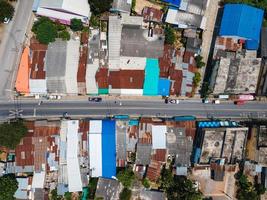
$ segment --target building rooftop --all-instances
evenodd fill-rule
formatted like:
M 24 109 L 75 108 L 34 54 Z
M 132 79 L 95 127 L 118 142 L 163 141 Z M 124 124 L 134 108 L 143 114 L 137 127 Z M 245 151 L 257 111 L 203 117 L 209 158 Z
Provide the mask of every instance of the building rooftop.
M 247 57 L 243 58 L 221 58 L 216 78 L 213 92 L 216 94 L 221 93 L 255 93 L 257 86 L 258 78 L 261 66 L 261 58 L 256 58 L 256 54 L 254 58 Z
M 121 40 L 120 56 L 137 57 L 158 58 L 162 56 L 163 52 L 164 42 L 164 36 L 153 33 L 152 37 L 148 36 L 150 30 L 146 29 L 142 29 L 138 27 L 135 27 L 126 26 L 122 27 Z
M 166 198 L 163 192 L 155 191 L 147 190 L 143 190 L 140 192 L 140 196 L 141 200 L 162 200 L 166 199 Z
M 261 57 L 267 57 L 267 27 L 262 27 L 261 32 L 261 48 L 260 53 L 261 51 Z
M 161 10 L 151 7 L 144 7 L 143 12 L 142 10 L 142 14 L 143 16 L 145 21 L 160 22 L 162 21 L 163 16 L 163 12 Z
M 148 165 L 150 164 L 151 156 L 152 146 L 151 144 L 147 144 L 137 143 L 136 161 L 136 164 L 139 165 Z
M 132 4 L 132 0 L 113 0 L 111 11 L 115 11 L 122 12 L 130 13 Z
M 105 200 L 109 200 L 108 199 L 112 200 L 119 199 L 119 194 L 122 189 L 120 182 L 114 179 L 108 179 L 100 177 L 98 180 L 95 196 L 97 197 L 101 197 Z
M 260 34 L 263 18 L 264 11 L 260 9 L 244 4 L 227 4 L 224 6 L 224 10 L 222 19 L 221 24 L 219 36 L 233 37 L 237 37 L 242 38 L 247 40 L 249 41 L 245 44 L 247 49 L 256 50 L 258 49 Z
M 151 181 L 155 182 L 160 178 L 161 172 L 161 162 L 153 160 L 152 159 L 147 169 L 146 177 Z
M 211 128 L 203 129 L 202 134 L 203 132 L 203 140 L 201 146 L 202 150 L 200 159 L 200 163 L 209 163 L 212 157 L 213 158 L 224 158 L 226 159 L 225 163 L 236 163 L 236 161 L 243 159 L 244 155 L 244 151 L 246 142 L 246 137 L 248 132 L 248 128 L 244 128 L 240 127 L 242 128 L 219 128 L 215 129 Z

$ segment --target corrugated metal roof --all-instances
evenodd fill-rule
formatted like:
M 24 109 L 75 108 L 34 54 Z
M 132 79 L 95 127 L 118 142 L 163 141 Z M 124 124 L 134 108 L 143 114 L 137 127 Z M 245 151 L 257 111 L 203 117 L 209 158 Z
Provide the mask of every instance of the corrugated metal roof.
M 130 12 L 131 10 L 132 0 L 113 0 L 112 7 L 112 9 L 110 10 L 115 11 L 126 12 Z
M 99 89 L 107 89 L 109 87 L 108 80 L 108 68 L 99 68 L 97 72 L 96 73 L 96 81 Z
M 109 76 L 109 83 L 112 89 L 122 89 L 120 88 L 129 89 L 141 89 L 143 88 L 144 76 L 144 71 L 142 70 L 121 70 L 119 71 L 110 71 Z
M 165 79 L 161 78 L 159 79 L 158 88 L 158 94 L 162 96 L 169 96 L 170 92 L 171 81 L 169 79 Z
M 166 149 L 166 140 L 167 126 L 156 125 L 152 125 L 152 148 L 155 149 Z
M 156 161 L 152 160 L 147 170 L 147 174 L 146 175 L 149 180 L 153 181 L 157 181 L 158 179 L 159 177 L 160 179 L 161 167 L 161 162 Z
M 144 7 L 142 13 L 142 14 L 144 18 L 144 20 L 149 21 L 160 22 L 162 21 L 163 13 L 161 10 L 151 7 Z

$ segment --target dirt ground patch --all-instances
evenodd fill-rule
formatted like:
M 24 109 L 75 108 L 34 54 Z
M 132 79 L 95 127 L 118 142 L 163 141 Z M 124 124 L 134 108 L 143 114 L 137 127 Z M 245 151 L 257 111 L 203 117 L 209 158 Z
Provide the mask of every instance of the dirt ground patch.
M 249 159 L 254 160 L 256 159 L 256 153 L 257 137 L 257 129 L 255 128 L 254 127 L 251 131 L 251 137 L 247 142 L 247 155 L 246 155 Z
M 144 7 L 152 7 L 157 9 L 161 9 L 161 5 L 152 3 L 147 0 L 136 0 L 135 12 L 138 14 L 142 14 L 142 11 Z

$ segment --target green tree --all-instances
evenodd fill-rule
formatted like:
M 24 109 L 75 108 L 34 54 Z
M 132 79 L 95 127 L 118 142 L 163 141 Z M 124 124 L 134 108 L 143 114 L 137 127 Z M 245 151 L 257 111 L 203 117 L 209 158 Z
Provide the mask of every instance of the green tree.
M 255 188 L 251 182 L 249 181 L 248 180 L 247 176 L 246 176 L 243 174 L 242 174 L 238 177 L 237 184 L 238 188 L 237 195 L 237 199 L 240 200 L 247 200 L 249 196 L 249 199 L 251 200 L 258 200 L 260 194 L 258 194 Z
M 61 200 L 64 198 L 62 196 L 58 195 L 57 194 L 57 189 L 53 189 L 50 194 L 50 195 L 49 199 L 52 200 Z
M 88 2 L 90 6 L 91 10 L 95 15 L 99 15 L 105 12 L 110 10 L 111 6 L 111 2 L 112 4 L 113 0 L 88 0 Z
M 97 16 L 93 14 L 92 14 L 90 19 L 90 23 L 89 23 L 91 27 L 96 28 L 98 28 L 100 25 L 100 20 L 99 16 Z
M 71 18 L 71 23 L 70 28 L 74 31 L 79 31 L 83 30 L 83 24 L 81 20 L 79 19 L 73 18 L 72 20 Z
M 44 21 L 37 26 L 36 31 L 36 37 L 39 42 L 43 44 L 49 44 L 50 42 L 54 42 L 56 37 L 57 37 L 58 33 L 57 32 L 57 28 L 55 24 L 51 21 Z
M 94 199 L 95 194 L 97 186 L 98 180 L 98 178 L 90 178 L 88 186 L 89 190 L 88 198 L 90 199 Z
M 175 41 L 175 34 L 173 28 L 169 27 L 166 27 L 164 31 L 165 33 L 165 43 L 168 44 L 173 44 Z
M 131 168 L 127 168 L 125 169 L 124 169 L 120 171 L 119 172 L 117 175 L 118 180 L 121 182 L 124 187 L 129 188 L 132 186 L 133 181 L 135 177 L 133 171 L 132 172 Z
M 14 200 L 15 198 L 13 196 L 18 188 L 18 183 L 15 177 L 16 176 L 9 174 L 11 175 L 5 175 L 1 177 L 0 178 L 0 199 L 7 200 Z
M 70 192 L 65 192 L 64 197 L 65 200 L 72 200 L 72 193 Z
M 58 37 L 65 41 L 71 40 L 70 39 L 70 35 L 68 31 L 64 30 L 60 32 L 59 31 Z
M 202 200 L 202 194 L 197 190 L 196 189 L 192 181 L 182 176 L 174 176 L 174 177 L 169 187 L 166 189 L 167 197 L 170 200 Z
M 32 27 L 32 33 L 33 31 L 36 35 L 37 34 L 37 30 L 40 25 L 46 22 L 48 22 L 52 23 L 54 22 L 47 17 L 41 17 L 39 18 L 38 19 L 38 20 L 34 22 L 33 26 Z
M 201 68 L 205 66 L 205 63 L 203 61 L 203 57 L 201 55 L 197 55 L 195 58 L 197 68 Z
M 27 128 L 24 124 L 22 120 L 19 120 L 19 121 L 8 123 L 6 123 L 0 124 L 0 146 L 4 146 L 10 148 L 10 149 L 14 149 L 19 143 L 21 139 L 21 138 L 25 136 L 27 132 Z
M 167 188 L 171 186 L 169 185 L 171 185 L 173 181 L 173 177 L 172 170 L 167 168 L 166 169 L 166 165 L 164 165 L 161 171 L 160 184 L 160 186 L 165 192 Z
M 131 198 L 131 194 L 132 194 L 131 190 L 127 189 L 129 188 L 124 188 L 120 194 L 119 199 L 122 200 L 130 200 Z
M 12 18 L 14 14 L 14 8 L 11 4 L 6 1 L 2 0 L 0 0 L 0 23 L 3 23 L 5 20 L 5 18 L 9 19 L 13 19 Z
M 195 75 L 193 79 L 193 84 L 196 86 L 198 86 L 201 80 L 201 74 L 199 72 L 195 72 Z
M 150 184 L 148 179 L 146 177 L 142 182 L 143 186 L 146 188 L 150 188 Z
M 135 9 L 136 4 L 136 0 L 132 0 L 131 10 L 134 11 Z

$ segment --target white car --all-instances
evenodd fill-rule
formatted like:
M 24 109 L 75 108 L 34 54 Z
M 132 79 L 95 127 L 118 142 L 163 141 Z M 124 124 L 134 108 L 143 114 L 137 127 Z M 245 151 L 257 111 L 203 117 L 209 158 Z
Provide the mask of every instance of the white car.
M 174 104 L 179 104 L 179 100 L 177 99 L 169 99 L 169 103 Z
M 11 19 L 6 17 L 4 19 L 4 24 L 8 24 L 9 23 Z
M 217 99 L 212 102 L 215 104 L 220 104 L 220 100 Z

